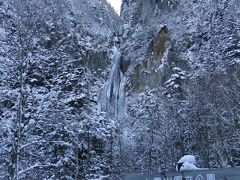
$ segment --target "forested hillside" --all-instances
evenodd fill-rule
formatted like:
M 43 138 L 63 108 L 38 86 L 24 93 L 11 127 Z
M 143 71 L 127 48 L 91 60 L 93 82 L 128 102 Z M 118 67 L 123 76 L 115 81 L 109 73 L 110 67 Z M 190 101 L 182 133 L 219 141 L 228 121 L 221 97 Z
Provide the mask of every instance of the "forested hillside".
M 106 118 L 104 114 L 97 114 L 97 99 L 109 66 L 109 49 L 112 45 L 110 40 L 115 28 L 116 14 L 105 1 L 87 1 L 83 0 L 69 1 L 53 1 L 49 0 L 39 1 L 20 0 L 16 1 L 5 0 L 0 3 L 0 30 L 1 34 L 0 57 L 0 72 L 1 76 L 0 83 L 0 116 L 0 179 L 94 179 L 96 175 L 109 175 L 108 157 L 105 148 L 105 144 L 114 128 L 114 122 Z M 77 6 L 86 7 L 81 10 Z
M 0 0 L 0 180 L 70 179 L 122 179 L 126 174 L 158 172 L 174 170 L 178 159 L 187 153 L 197 156 L 200 167 L 211 168 L 240 166 L 240 32 L 240 1 L 236 0 L 177 0 L 123 0 L 120 17 L 105 0 Z

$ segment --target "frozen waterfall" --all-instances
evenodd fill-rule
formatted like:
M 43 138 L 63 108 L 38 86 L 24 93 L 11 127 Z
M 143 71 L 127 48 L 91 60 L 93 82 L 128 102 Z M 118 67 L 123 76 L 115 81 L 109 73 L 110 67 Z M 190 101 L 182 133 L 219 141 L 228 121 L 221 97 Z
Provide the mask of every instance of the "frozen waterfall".
M 99 102 L 100 104 L 100 110 L 104 110 L 108 112 L 111 116 L 124 116 L 125 114 L 125 90 L 124 92 L 125 80 L 126 80 L 125 76 L 122 72 L 120 66 L 121 57 L 121 53 L 119 49 L 118 48 L 114 46 L 113 49 L 113 53 L 111 58 L 112 60 L 112 65 L 109 77 L 104 86 L 101 93 Z

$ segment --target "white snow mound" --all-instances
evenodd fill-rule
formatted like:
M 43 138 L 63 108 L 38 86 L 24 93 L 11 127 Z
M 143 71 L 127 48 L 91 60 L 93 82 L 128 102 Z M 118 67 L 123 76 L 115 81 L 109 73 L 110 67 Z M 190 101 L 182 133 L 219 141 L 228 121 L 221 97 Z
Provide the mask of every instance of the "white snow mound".
M 195 156 L 191 155 L 185 155 L 177 162 L 180 163 L 188 162 L 191 163 L 196 164 L 196 160 Z
M 200 170 L 200 168 L 196 167 L 196 160 L 195 156 L 191 155 L 186 155 L 184 156 L 179 160 L 177 165 L 176 168 L 177 171 L 194 170 Z
M 197 167 L 192 163 L 185 161 L 187 162 L 184 162 L 179 171 L 192 170 L 199 170 L 201 169 Z

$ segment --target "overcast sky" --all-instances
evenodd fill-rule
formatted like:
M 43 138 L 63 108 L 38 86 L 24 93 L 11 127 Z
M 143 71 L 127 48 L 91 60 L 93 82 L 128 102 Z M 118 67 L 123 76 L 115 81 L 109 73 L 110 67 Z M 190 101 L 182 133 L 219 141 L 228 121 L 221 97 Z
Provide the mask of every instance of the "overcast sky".
M 107 0 L 114 8 L 119 15 L 120 13 L 121 0 Z

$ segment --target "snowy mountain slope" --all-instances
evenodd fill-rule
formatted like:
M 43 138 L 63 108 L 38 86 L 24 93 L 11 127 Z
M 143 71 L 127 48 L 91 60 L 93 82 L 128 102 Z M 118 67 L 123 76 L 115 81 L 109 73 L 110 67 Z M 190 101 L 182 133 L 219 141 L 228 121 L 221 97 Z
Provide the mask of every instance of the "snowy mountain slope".
M 219 3 L 215 1 L 177 1 L 162 1 L 157 1 L 154 3 L 151 1 L 130 1 L 132 2 L 123 1 L 121 17 L 123 21 L 123 30 L 122 37 L 124 41 L 122 48 L 124 55 L 122 63 L 129 67 L 130 74 L 136 69 L 132 78 L 136 81 L 136 79 L 153 78 L 153 81 L 159 81 L 155 84 L 163 85 L 170 78 L 175 66 L 185 71 L 186 70 L 193 75 L 197 73 L 196 69 L 200 70 L 203 64 L 201 62 L 208 53 L 204 54 L 204 51 L 211 51 L 211 46 L 219 40 L 219 49 L 223 50 L 237 45 L 238 43 L 239 20 L 237 18 L 239 15 L 239 2 L 235 1 Z M 162 28 L 166 28 L 167 32 L 166 35 L 168 39 L 164 41 L 161 40 L 161 33 Z M 151 72 L 156 71 L 155 75 L 144 75 L 145 72 Z M 224 38 L 223 37 L 233 36 L 236 41 Z M 153 51 L 161 52 L 154 57 Z M 214 35 L 219 36 L 218 40 L 214 39 Z M 160 44 L 152 46 L 158 40 Z M 155 76 L 162 77 L 162 78 L 156 80 Z M 218 65 L 221 66 L 222 62 L 218 62 Z M 145 66 L 144 63 L 148 64 L 149 68 Z M 233 12 L 229 12 L 233 9 L 237 9 Z M 227 31 L 226 27 L 232 28 Z M 214 22 L 219 21 L 218 25 Z M 220 33 L 225 33 L 224 35 L 220 35 Z M 128 52 L 134 51 L 134 54 Z M 229 26 L 229 21 L 232 22 Z M 130 62 L 132 65 L 128 66 Z M 131 13 L 131 17 L 128 13 Z M 218 59 L 220 57 L 214 57 Z M 141 67 L 135 67 L 140 65 Z M 221 23 L 221 18 L 223 18 Z M 225 44 L 220 44 L 224 42 Z
M 23 0 L 17 1 L 6 0 L 0 3 L 0 27 L 1 31 L 0 40 L 0 128 L 0 179 L 94 179 L 109 175 L 108 155 L 108 150 L 105 143 L 114 132 L 115 128 L 114 122 L 103 113 L 97 114 L 97 99 L 109 66 L 110 59 L 108 54 L 112 44 L 110 36 L 115 32 L 113 22 L 117 21 L 113 10 L 103 1 L 78 1 L 73 5 L 71 1 L 27 1 Z M 90 23 L 96 24 L 92 29 Z M 76 11 L 76 7 L 84 8 Z M 97 32 L 92 30 L 97 28 Z
M 72 0 L 73 13 L 74 12 L 75 13 L 80 24 L 82 24 L 84 29 L 85 29 L 90 33 L 95 35 L 104 36 L 108 36 L 112 34 L 117 28 L 117 25 L 118 17 L 116 13 L 105 0 L 98 1 L 76 0 Z
M 121 16 L 119 18 L 105 0 L 61 0 L 57 1 L 51 0 L 6 0 L 0 2 L 0 174 L 0 179 L 121 179 L 128 173 L 148 173 L 174 170 L 178 159 L 185 154 L 195 154 L 200 156 L 200 164 L 204 167 L 226 167 L 239 165 L 240 106 L 239 101 L 240 82 L 239 61 L 239 45 L 240 33 L 239 10 L 240 5 L 238 0 L 209 0 L 205 1 L 185 0 L 123 0 Z M 97 105 L 101 99 L 103 103 L 101 108 Z M 191 162 L 185 165 L 191 167 Z
M 234 138 L 239 136 L 239 92 L 239 50 L 240 30 L 239 13 L 240 5 L 238 0 L 224 1 L 210 0 L 206 1 L 182 0 L 178 1 L 168 0 L 150 1 L 132 0 L 130 1 L 123 1 L 121 13 L 122 27 L 120 36 L 123 40 L 121 46 L 122 54 L 121 71 L 126 74 L 128 80 L 125 89 L 127 95 L 126 102 L 129 115 L 123 123 L 122 133 L 130 134 L 129 139 L 133 140 L 133 145 L 121 144 L 126 149 L 131 149 L 123 152 L 125 160 L 132 165 L 130 169 L 122 167 L 123 171 L 143 173 L 174 168 L 173 163 L 184 154 L 190 153 L 199 154 L 202 159 L 201 164 L 206 167 L 236 166 L 239 152 L 236 148 L 232 152 L 230 148 L 239 146 L 239 141 Z

